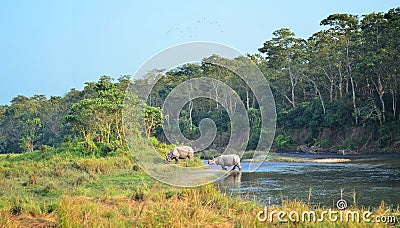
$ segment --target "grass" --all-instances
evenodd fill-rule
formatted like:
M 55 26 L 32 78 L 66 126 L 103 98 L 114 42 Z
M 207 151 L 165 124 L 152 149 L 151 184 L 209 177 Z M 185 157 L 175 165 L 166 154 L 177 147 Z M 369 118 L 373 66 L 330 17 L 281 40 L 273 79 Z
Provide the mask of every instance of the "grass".
M 44 152 L 36 151 L 28 154 L 0 156 L 0 227 L 133 227 L 191 227 L 195 226 L 204 227 L 245 227 L 288 226 L 294 224 L 267 221 L 264 223 L 257 220 L 257 213 L 264 208 L 254 202 L 231 197 L 219 192 L 212 184 L 196 188 L 176 188 L 159 183 L 140 170 L 133 162 L 129 154 L 121 154 L 113 157 L 99 158 L 89 158 L 75 157 L 70 154 L 50 154 L 43 155 Z M 302 211 L 312 209 L 309 205 L 296 201 L 283 201 L 281 206 L 271 206 L 275 210 L 297 210 Z M 309 226 L 324 227 L 328 226 L 345 227 L 356 227 L 371 226 L 375 224 L 341 223 L 325 222 L 323 223 L 295 223 L 301 227 Z M 393 209 L 382 204 L 376 213 L 386 214 L 393 213 L 399 215 L 399 208 Z M 321 213 L 324 208 L 316 208 L 317 213 Z
M 267 157 L 266 160 L 267 161 L 284 162 L 304 162 L 309 160 L 305 158 L 299 158 L 286 156 L 278 155 L 280 154 L 270 152 Z

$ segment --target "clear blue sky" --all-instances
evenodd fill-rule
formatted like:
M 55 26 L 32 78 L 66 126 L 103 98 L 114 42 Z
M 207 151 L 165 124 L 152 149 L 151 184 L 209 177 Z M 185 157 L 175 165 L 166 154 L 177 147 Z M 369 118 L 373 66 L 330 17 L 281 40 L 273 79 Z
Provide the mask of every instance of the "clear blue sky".
M 318 23 L 332 13 L 348 13 L 360 15 L 372 12 L 386 11 L 399 6 L 399 0 L 349 0 L 253 1 L 211 1 L 207 0 L 197 1 L 145 1 L 107 1 L 95 0 L 91 1 L 17 0 L 0 2 L 0 77 L 0 104 L 8 104 L 12 98 L 20 94 L 30 97 L 35 94 L 56 95 L 62 96 L 72 88 L 82 89 L 86 81 L 97 81 L 101 75 L 109 75 L 116 78 L 124 74 L 134 74 L 141 64 L 157 52 L 170 46 L 189 41 L 213 41 L 233 47 L 244 53 L 255 53 L 265 40 L 270 40 L 272 31 L 287 26 L 300 37 L 306 38 L 321 29 Z

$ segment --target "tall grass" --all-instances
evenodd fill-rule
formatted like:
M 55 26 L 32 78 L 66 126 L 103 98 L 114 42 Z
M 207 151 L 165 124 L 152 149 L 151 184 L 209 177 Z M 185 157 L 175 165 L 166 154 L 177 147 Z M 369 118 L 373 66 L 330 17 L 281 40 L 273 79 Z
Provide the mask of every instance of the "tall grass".
M 211 185 L 190 189 L 175 189 L 171 195 L 171 189 L 154 185 L 149 189 L 145 190 L 143 196 L 139 197 L 116 196 L 108 197 L 104 195 L 94 199 L 82 196 L 63 196 L 57 214 L 57 219 L 60 225 L 67 227 L 85 224 L 91 227 L 100 227 L 112 225 L 117 226 L 162 227 L 181 227 L 204 226 L 224 226 L 222 227 L 244 226 L 249 227 L 257 224 L 256 215 L 258 207 L 254 202 L 244 202 L 237 198 L 234 199 L 227 197 L 219 192 Z
M 327 222 L 321 223 L 297 223 L 261 222 L 257 220 L 257 213 L 264 208 L 254 202 L 228 196 L 217 190 L 212 184 L 196 188 L 176 188 L 159 183 L 154 180 L 132 163 L 132 158 L 127 154 L 102 158 L 89 158 L 75 157 L 68 154 L 48 154 L 43 156 L 36 152 L 28 155 L 18 155 L 0 156 L 0 227 L 23 227 L 27 226 L 66 227 L 207 227 L 250 227 L 283 226 L 352 227 L 374 226 L 374 224 L 340 223 Z M 283 201 L 281 206 L 272 206 L 271 209 L 289 211 L 294 210 L 303 211 L 312 209 L 321 214 L 322 208 L 315 208 L 310 204 L 312 195 L 310 189 L 308 205 L 299 201 Z M 382 204 L 375 212 L 383 214 L 399 214 L 399 208 L 394 209 Z M 201 159 L 182 162 L 182 165 L 200 165 Z

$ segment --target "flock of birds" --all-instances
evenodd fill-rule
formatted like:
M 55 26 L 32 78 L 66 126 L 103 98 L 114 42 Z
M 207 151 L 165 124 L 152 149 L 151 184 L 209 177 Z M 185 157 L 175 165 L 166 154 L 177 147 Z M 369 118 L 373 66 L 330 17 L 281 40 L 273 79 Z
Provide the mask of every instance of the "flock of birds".
M 188 35 L 189 38 L 197 37 L 199 32 L 201 32 L 204 27 L 207 26 L 211 27 L 213 29 L 222 33 L 224 32 L 222 28 L 222 25 L 217 21 L 210 21 L 203 17 L 195 22 L 195 26 L 176 27 L 176 28 L 169 29 L 166 33 L 167 35 L 170 34 L 174 34 L 178 33 L 184 35 Z

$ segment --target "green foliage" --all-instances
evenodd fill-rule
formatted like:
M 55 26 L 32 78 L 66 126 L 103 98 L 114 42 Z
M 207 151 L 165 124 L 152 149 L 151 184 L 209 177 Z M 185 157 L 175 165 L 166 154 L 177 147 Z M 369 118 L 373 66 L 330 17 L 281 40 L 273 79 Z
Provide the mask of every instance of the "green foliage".
M 325 139 L 321 141 L 316 143 L 315 145 L 319 146 L 323 148 L 329 148 L 332 144 L 332 143 L 329 139 Z
M 186 64 L 169 71 L 155 69 L 150 71 L 147 78 L 135 81 L 139 85 L 159 78 L 146 105 L 135 97 L 125 97 L 125 90 L 130 83 L 129 76 L 122 76 L 116 81 L 108 76 L 103 76 L 96 82 L 86 82 L 83 91 L 72 89 L 64 97 L 37 95 L 31 97 L 19 96 L 13 98 L 10 105 L 0 106 L 0 153 L 14 153 L 29 152 L 19 155 L 11 154 L 0 156 L 0 226 L 25 226 L 33 224 L 11 224 L 25 221 L 20 216 L 26 216 L 30 219 L 53 216 L 55 221 L 43 223 L 47 227 L 77 227 L 81 226 L 98 227 L 169 227 L 174 226 L 187 227 L 195 224 L 199 226 L 227 226 L 250 227 L 275 224 L 259 224 L 255 219 L 260 208 L 253 203 L 226 197 L 209 185 L 198 188 L 176 189 L 163 185 L 159 186 L 136 165 L 126 147 L 122 122 L 122 106 L 124 99 L 129 99 L 137 110 L 145 109 L 146 135 L 162 158 L 175 146 L 165 143 L 161 126 L 163 101 L 176 86 L 189 79 L 201 77 L 210 77 L 224 82 L 238 94 L 247 110 L 250 123 L 250 139 L 243 159 L 252 158 L 261 130 L 261 114 L 254 95 L 247 84 L 231 71 L 219 66 L 221 62 L 237 70 L 243 67 L 243 58 L 247 58 L 257 64 L 269 82 L 276 101 L 278 120 L 278 129 L 284 132 L 294 129 L 308 129 L 311 133 L 303 142 L 325 148 L 330 147 L 355 150 L 366 145 L 367 140 L 363 138 L 346 138 L 339 145 L 327 138 L 317 141 L 316 135 L 326 128 L 338 132 L 349 127 L 363 127 L 369 129 L 379 147 L 389 149 L 397 145 L 399 134 L 400 67 L 398 63 L 400 58 L 400 7 L 384 13 L 370 13 L 361 17 L 347 14 L 333 14 L 320 22 L 325 28 L 315 33 L 306 40 L 297 37 L 287 27 L 275 31 L 271 40 L 267 40 L 259 50 L 263 55 L 250 55 L 233 59 L 227 59 L 214 55 L 204 58 L 201 64 Z M 187 138 L 195 139 L 200 136 L 199 127 L 200 121 L 205 118 L 213 119 L 217 127 L 217 136 L 210 148 L 221 150 L 226 147 L 230 137 L 231 123 L 226 109 L 235 107 L 222 107 L 220 101 L 231 98 L 219 94 L 217 101 L 200 98 L 186 104 L 180 114 L 180 129 Z M 208 160 L 221 154 L 216 150 L 206 150 L 191 160 L 181 161 L 180 166 L 202 166 L 204 162 L 197 157 Z M 274 140 L 279 149 L 285 149 L 295 142 L 290 136 L 279 134 Z M 139 136 L 141 132 L 139 120 L 143 116 L 131 116 L 130 126 L 133 132 Z M 282 208 L 296 208 L 300 211 L 309 209 L 306 205 L 296 202 L 283 202 Z M 335 223 L 321 223 L 321 226 L 339 226 Z M 377 210 L 387 211 L 391 210 L 383 206 Z
M 288 110 L 278 106 L 278 126 L 284 130 L 297 129 L 310 129 L 314 131 L 320 131 L 325 128 L 335 130 L 339 129 L 344 126 L 348 127 L 353 126 L 352 122 L 351 109 L 351 103 L 346 102 L 342 98 L 339 102 L 329 103 L 326 107 L 326 114 L 324 114 L 320 104 L 318 100 L 314 100 L 311 102 L 304 102 L 298 105 L 296 108 Z
M 198 153 L 198 156 L 202 159 L 209 160 L 213 159 L 213 158 L 221 155 L 221 153 L 216 150 L 212 149 L 209 149 L 202 151 Z
M 154 147 L 159 147 L 160 146 L 160 142 L 158 141 L 156 137 L 152 136 L 154 137 L 150 137 L 149 139 L 151 143 Z
M 12 153 L 31 152 L 45 145 L 52 147 L 70 144 L 72 152 L 88 156 L 105 156 L 125 146 L 124 129 L 122 125 L 122 106 L 124 99 L 129 99 L 137 110 L 145 109 L 144 116 L 130 116 L 131 132 L 140 136 L 141 130 L 139 120 L 144 118 L 146 136 L 164 140 L 164 133 L 161 126 L 163 119 L 161 108 L 165 99 L 176 86 L 189 79 L 207 77 L 219 80 L 234 90 L 241 99 L 247 111 L 250 122 L 250 132 L 247 150 L 256 149 L 261 129 L 261 118 L 257 100 L 250 88 L 234 71 L 247 71 L 245 60 L 249 59 L 257 65 L 264 74 L 269 83 L 276 102 L 278 122 L 277 128 L 286 132 L 292 129 L 309 129 L 313 137 L 326 128 L 336 131 L 344 127 L 365 127 L 376 133 L 373 138 L 378 139 L 380 147 L 390 147 L 392 142 L 397 140 L 398 134 L 392 134 L 390 123 L 398 124 L 400 120 L 399 102 L 400 98 L 400 67 L 398 63 L 400 56 L 399 30 L 400 12 L 399 7 L 385 12 L 372 13 L 361 16 L 346 14 L 332 14 L 320 22 L 323 28 L 310 36 L 307 40 L 299 38 L 289 28 L 282 28 L 274 31 L 270 40 L 266 40 L 258 50 L 262 54 L 255 54 L 229 59 L 213 55 L 204 58 L 200 64 L 188 63 L 170 70 L 156 69 L 149 71 L 145 78 L 133 81 L 138 91 L 158 79 L 146 104 L 135 97 L 125 97 L 125 91 L 130 82 L 129 76 L 123 75 L 117 81 L 109 76 L 101 76 L 97 82 L 86 82 L 83 91 L 72 89 L 63 97 L 55 96 L 35 95 L 31 97 L 19 96 L 13 98 L 10 105 L 0 106 L 0 153 Z M 199 125 L 202 119 L 211 118 L 217 126 L 217 136 L 211 148 L 223 149 L 229 143 L 231 123 L 226 109 L 234 109 L 239 104 L 229 104 L 229 108 L 220 106 L 224 100 L 232 100 L 223 94 L 218 94 L 218 88 L 214 87 L 216 100 L 197 98 L 187 103 L 179 115 L 179 127 L 184 136 L 193 140 L 200 137 Z M 220 65 L 230 66 L 230 71 Z M 316 141 L 312 138 L 306 142 Z
M 394 123 L 388 123 L 378 129 L 379 137 L 379 146 L 382 148 L 392 144 L 394 141 L 394 136 L 397 132 L 398 134 L 398 125 Z
M 282 134 L 281 134 L 277 136 L 276 135 L 275 141 L 278 147 L 278 148 L 283 149 L 287 147 L 291 144 L 295 142 L 294 141 L 290 136 L 286 136 Z
M 251 108 L 248 111 L 249 120 L 250 128 L 250 135 L 248 144 L 246 149 L 249 150 L 255 150 L 258 144 L 259 139 L 261 131 L 261 114 L 259 109 Z
M 159 154 L 162 158 L 165 158 L 166 154 L 170 152 L 175 146 L 173 145 L 160 142 L 158 140 L 156 137 L 150 137 L 149 139 L 151 144 L 152 144 L 155 149 Z
M 157 107 L 147 106 L 145 108 L 145 114 L 144 119 L 145 117 L 146 136 L 150 139 L 152 132 L 153 134 L 156 128 L 161 126 L 162 124 L 162 112 L 161 108 Z

